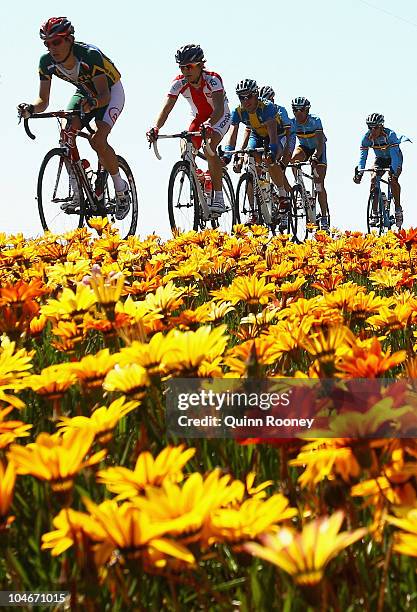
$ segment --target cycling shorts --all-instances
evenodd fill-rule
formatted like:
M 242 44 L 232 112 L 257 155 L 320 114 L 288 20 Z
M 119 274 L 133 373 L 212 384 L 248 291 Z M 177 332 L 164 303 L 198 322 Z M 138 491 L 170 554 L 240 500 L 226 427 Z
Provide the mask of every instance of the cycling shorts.
M 222 139 L 228 131 L 231 123 L 231 114 L 228 109 L 221 118 L 215 125 L 211 126 L 214 131 L 221 135 Z M 193 120 L 188 129 L 191 132 L 195 131 L 199 131 L 201 125 L 205 122 L 197 115 Z M 200 149 L 202 142 L 202 137 L 198 136 L 192 138 L 193 145 L 196 149 Z
M 383 157 L 379 156 L 381 157 L 376 157 L 374 163 L 374 169 L 377 170 L 386 170 L 391 168 L 391 157 Z M 394 175 L 398 177 L 401 173 L 402 171 L 402 167 L 403 157 L 401 150 L 400 153 L 401 164 Z
M 314 153 L 316 149 L 314 148 L 310 148 L 306 147 L 303 145 L 299 145 L 296 150 L 295 154 L 297 154 L 297 152 L 302 151 L 305 155 L 305 161 L 309 160 Z M 321 156 L 318 159 L 318 164 L 321 165 L 327 165 L 326 150 L 326 144 L 323 144 L 323 148 Z
M 123 109 L 125 100 L 124 90 L 120 80 L 119 79 L 110 89 L 110 101 L 108 105 L 94 110 L 86 115 L 85 116 L 82 121 L 82 126 L 86 126 L 92 119 L 102 121 L 112 128 Z M 70 100 L 67 110 L 76 110 L 80 108 L 81 100 L 85 98 L 85 94 L 79 90 L 77 90 Z

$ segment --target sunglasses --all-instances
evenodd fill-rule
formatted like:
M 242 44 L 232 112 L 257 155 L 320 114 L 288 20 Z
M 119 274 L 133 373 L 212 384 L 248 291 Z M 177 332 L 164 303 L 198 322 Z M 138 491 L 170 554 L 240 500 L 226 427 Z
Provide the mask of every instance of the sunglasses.
M 252 94 L 243 95 L 239 95 L 239 100 L 243 101 L 251 99 L 254 95 L 254 94 L 250 93 Z
M 49 41 L 45 41 L 44 44 L 47 48 L 53 47 L 57 47 L 61 45 L 63 41 L 63 38 L 61 37 L 57 38 L 56 38 Z
M 200 65 L 198 64 L 200 63 L 189 63 L 187 64 L 178 66 L 181 68 L 179 69 L 185 69 L 190 70 Z
M 303 112 L 308 109 L 306 108 L 293 108 L 293 111 L 294 113 Z

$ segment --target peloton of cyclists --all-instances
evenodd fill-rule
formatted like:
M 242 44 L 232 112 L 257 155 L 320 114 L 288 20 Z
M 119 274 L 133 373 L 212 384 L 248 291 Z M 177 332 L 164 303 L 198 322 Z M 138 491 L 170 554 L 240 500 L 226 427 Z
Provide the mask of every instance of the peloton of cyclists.
M 399 146 L 401 142 L 410 141 L 406 136 L 399 136 L 393 131 L 388 128 L 384 127 L 384 115 L 377 113 L 372 113 L 367 117 L 366 122 L 368 129 L 361 142 L 359 163 L 355 169 L 354 182 L 360 184 L 366 164 L 368 153 L 370 148 L 374 149 L 375 156 L 374 171 L 371 175 L 371 193 L 375 191 L 375 187 L 377 176 L 381 176 L 387 168 L 390 172 L 392 194 L 395 205 L 395 219 L 397 227 L 401 228 L 403 221 L 403 212 L 401 204 L 401 188 L 398 179 L 402 171 L 403 156 Z M 370 224 L 376 226 L 379 222 L 377 193 L 375 192 L 372 214 L 370 218 Z
M 165 103 L 154 125 L 146 134 L 147 138 L 150 143 L 155 141 L 158 137 L 159 130 L 163 127 L 180 94 L 186 98 L 190 105 L 193 118 L 188 131 L 198 131 L 203 124 L 206 129 L 207 141 L 215 155 L 206 155 L 212 181 L 214 194 L 209 209 L 213 217 L 221 215 L 225 210 L 222 188 L 222 163 L 216 152 L 217 147 L 229 129 L 231 117 L 227 98 L 222 79 L 219 74 L 205 69 L 205 63 L 204 52 L 198 44 L 187 44 L 177 51 L 175 58 L 182 73 L 174 79 Z M 202 146 L 202 137 L 194 137 L 193 142 L 196 152 Z
M 41 25 L 40 37 L 49 51 L 40 58 L 39 71 L 40 80 L 39 97 L 32 103 L 22 103 L 18 105 L 19 116 L 27 119 L 34 113 L 40 113 L 48 109 L 52 75 L 76 85 L 77 90 L 69 102 L 68 110 L 82 109 L 86 114 L 82 121 L 77 117 L 71 118 L 71 125 L 66 127 L 76 132 L 94 118 L 97 128 L 90 140 L 90 144 L 97 154 L 102 165 L 112 177 L 116 194 L 116 218 L 120 220 L 126 217 L 130 208 L 130 198 L 127 183 L 120 175 L 116 153 L 106 140 L 124 107 L 125 97 L 119 72 L 110 59 L 96 47 L 82 42 L 75 41 L 73 24 L 65 17 L 52 17 Z M 76 178 L 70 174 L 70 181 L 73 187 L 73 200 L 60 205 L 63 210 L 76 209 L 79 205 Z
M 284 212 L 288 209 L 289 197 L 284 185 L 284 173 L 277 161 L 281 158 L 283 150 L 280 137 L 285 132 L 283 122 L 279 113 L 277 106 L 268 100 L 259 98 L 259 89 L 255 80 L 251 79 L 244 79 L 236 85 L 236 92 L 241 103 L 232 113 L 232 118 L 228 141 L 225 147 L 224 158 L 226 163 L 231 160 L 232 153 L 235 149 L 240 122 L 250 129 L 248 140 L 248 148 L 253 149 L 268 146 L 269 156 L 267 160 L 269 173 L 278 190 L 280 205 L 280 212 Z M 256 222 L 256 214 L 253 210 L 251 222 Z M 261 155 L 256 154 L 255 159 L 260 162 Z
M 329 231 L 329 213 L 328 208 L 327 195 L 324 184 L 327 166 L 326 151 L 326 141 L 321 120 L 317 115 L 310 114 L 309 110 L 311 105 L 308 99 L 304 97 L 298 97 L 292 100 L 292 109 L 295 116 L 293 120 L 293 125 L 299 143 L 290 162 L 304 162 L 310 159 L 313 169 L 315 186 L 318 194 L 318 199 L 321 210 L 321 230 Z

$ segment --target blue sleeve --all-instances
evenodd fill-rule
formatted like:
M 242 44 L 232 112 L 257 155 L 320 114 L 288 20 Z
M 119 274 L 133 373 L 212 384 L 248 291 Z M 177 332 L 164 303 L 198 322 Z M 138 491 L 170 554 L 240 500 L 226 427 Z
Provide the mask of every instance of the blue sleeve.
M 390 150 L 391 164 L 392 170 L 395 174 L 401 165 L 401 162 L 400 149 L 398 144 L 391 144 L 390 147 L 389 152 Z
M 270 120 L 275 118 L 278 113 L 278 110 L 275 104 L 270 103 L 266 105 L 265 106 L 262 112 L 262 116 L 263 122 Z
M 285 108 L 281 106 L 279 106 L 278 109 L 278 111 L 282 121 L 284 127 L 288 127 L 291 126 L 291 122 L 289 118 L 288 114 Z
M 369 148 L 370 143 L 366 136 L 364 136 L 361 143 L 360 152 L 360 156 L 358 165 L 358 169 L 360 170 L 364 170 L 366 166 L 366 164 Z
M 232 112 L 231 119 L 231 124 L 234 125 L 239 125 L 241 121 L 241 118 L 239 112 L 239 108 L 235 108 Z
M 316 117 L 315 119 L 315 123 L 314 127 L 315 131 L 323 131 L 323 128 L 321 120 L 319 117 Z

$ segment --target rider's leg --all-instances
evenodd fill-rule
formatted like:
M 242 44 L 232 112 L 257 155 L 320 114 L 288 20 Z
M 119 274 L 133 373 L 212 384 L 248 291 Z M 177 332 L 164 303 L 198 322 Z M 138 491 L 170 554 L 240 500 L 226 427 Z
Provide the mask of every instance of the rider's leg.
M 399 210 L 402 210 L 401 203 L 401 187 L 399 183 L 398 178 L 399 177 L 401 173 L 401 168 L 396 174 L 391 176 L 391 188 L 395 204 L 395 208 Z
M 373 194 L 372 209 L 372 213 L 374 217 L 377 217 L 379 213 L 378 208 L 378 192 L 376 188 L 377 182 L 378 173 L 376 172 L 372 172 L 371 175 L 371 180 L 370 193 Z
M 222 135 L 214 131 L 207 142 L 215 155 L 213 156 L 208 154 L 208 152 L 205 153 L 207 160 L 212 181 L 213 187 L 214 192 L 222 192 L 222 176 L 223 166 L 219 157 L 216 152 L 216 150 L 223 137 Z
M 315 166 L 315 170 L 318 175 L 314 180 L 316 189 L 318 194 L 318 200 L 320 205 L 321 211 L 322 216 L 328 217 L 329 213 L 328 209 L 327 194 L 324 184 L 325 177 L 326 175 L 327 165 L 319 163 Z

